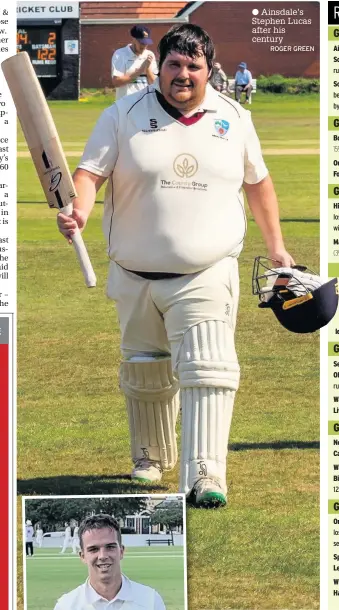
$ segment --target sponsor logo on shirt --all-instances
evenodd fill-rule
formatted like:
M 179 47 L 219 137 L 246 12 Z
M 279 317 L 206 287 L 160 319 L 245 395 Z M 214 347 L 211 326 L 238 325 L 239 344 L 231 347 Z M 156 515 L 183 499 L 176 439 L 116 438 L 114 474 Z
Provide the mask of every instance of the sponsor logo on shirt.
M 167 131 L 167 129 L 165 128 L 159 128 L 157 119 L 151 118 L 150 117 L 149 123 L 150 129 L 143 129 L 142 132 L 145 133 L 151 133 L 159 131 Z
M 214 137 L 218 137 L 224 139 L 229 129 L 230 125 L 228 121 L 221 119 L 217 119 L 215 120 L 214 121 L 214 125 L 215 131 L 217 135 L 213 134 Z
M 173 162 L 173 169 L 175 173 L 181 180 L 173 179 L 166 180 L 164 179 L 160 179 L 161 188 L 168 189 L 193 190 L 207 191 L 208 185 L 209 184 L 191 180 L 191 179 L 198 171 L 199 166 L 196 158 L 192 155 L 188 153 L 182 153 L 175 158 Z
M 191 177 L 195 175 L 198 169 L 198 163 L 196 158 L 189 154 L 185 153 L 177 156 L 174 161 L 173 168 L 176 174 L 182 178 Z

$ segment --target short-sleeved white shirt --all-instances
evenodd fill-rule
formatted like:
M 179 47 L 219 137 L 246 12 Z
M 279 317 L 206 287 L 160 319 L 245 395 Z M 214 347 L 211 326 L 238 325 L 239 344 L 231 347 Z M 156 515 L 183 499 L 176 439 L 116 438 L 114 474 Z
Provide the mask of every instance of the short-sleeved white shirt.
M 111 68 L 111 77 L 124 75 L 130 72 L 133 72 L 140 67 L 150 53 L 154 57 L 150 67 L 154 74 L 158 73 L 157 63 L 153 52 L 147 49 L 146 49 L 139 55 L 135 54 L 132 49 L 132 45 L 130 44 L 125 47 L 116 50 L 112 57 Z M 134 81 L 123 86 L 116 88 L 116 98 L 117 100 L 126 95 L 129 95 L 145 88 L 148 84 L 146 73 L 141 75 L 137 76 Z
M 158 592 L 151 588 L 129 580 L 126 576 L 122 575 L 122 584 L 121 588 L 114 599 L 109 601 L 97 593 L 88 580 L 82 585 L 70 592 L 62 596 L 57 603 L 54 610 L 86 610 L 91 608 L 93 610 L 120 610 L 128 605 L 131 609 L 136 602 L 135 610 L 147 607 L 147 610 L 166 610 L 164 603 Z
M 179 273 L 194 273 L 211 266 L 226 256 L 238 256 L 242 248 L 246 229 L 246 220 L 242 190 L 243 181 L 252 184 L 260 182 L 268 173 L 261 152 L 260 144 L 251 119 L 251 114 L 234 101 L 220 94 L 207 84 L 206 98 L 201 105 L 205 113 L 199 121 L 189 126 L 182 124 L 167 113 L 157 99 L 158 82 L 139 93 L 123 98 L 103 112 L 87 144 L 79 167 L 95 174 L 109 178 L 105 195 L 103 226 L 110 258 L 128 270 Z
M 68 525 L 65 529 L 65 539 L 67 539 L 71 538 L 71 527 L 69 526 Z

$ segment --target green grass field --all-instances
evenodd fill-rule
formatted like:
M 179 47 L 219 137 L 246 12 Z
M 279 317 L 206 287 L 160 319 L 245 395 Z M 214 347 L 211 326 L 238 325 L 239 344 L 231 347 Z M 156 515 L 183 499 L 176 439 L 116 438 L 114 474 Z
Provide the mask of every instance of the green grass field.
M 240 257 L 241 295 L 236 342 L 242 372 L 231 431 L 228 464 L 228 507 L 217 511 L 187 509 L 189 610 L 314 610 L 319 606 L 319 335 L 294 335 L 284 330 L 270 312 L 258 309 L 256 297 L 251 295 L 251 275 L 254 256 L 266 254 L 259 232 L 253 221 L 249 218 L 247 241 Z M 43 196 L 30 160 L 18 157 L 18 494 L 79 494 L 173 492 L 178 491 L 178 466 L 157 486 L 138 485 L 127 478 L 131 468 L 128 444 L 128 428 L 123 399 L 118 389 L 119 341 L 118 323 L 114 306 L 104 295 L 108 264 L 101 229 L 102 204 L 97 205 L 84 234 L 98 279 L 97 289 L 86 290 L 73 253 L 56 230 L 55 212 L 42 203 Z M 317 96 L 288 98 L 257 93 L 250 108 L 264 148 L 304 149 L 304 154 L 267 155 L 266 161 L 274 180 L 280 201 L 282 226 L 288 248 L 299 263 L 306 263 L 316 271 L 319 267 L 319 157 L 308 150 L 318 148 L 319 100 Z M 72 103 L 54 102 L 51 106 L 66 149 L 80 151 L 96 119 L 104 107 L 104 102 Z M 79 159 L 70 156 L 70 164 L 73 169 Z
M 77 556 L 72 555 L 69 551 L 60 556 L 58 549 L 50 549 L 34 549 L 34 557 L 26 559 L 27 606 L 27 610 L 52 610 L 58 598 L 63 594 L 77 587 L 86 580 L 88 573 L 86 567 Z M 128 578 L 152 587 L 158 591 L 164 600 L 167 610 L 185 610 L 184 563 L 183 547 L 169 547 L 158 549 L 143 547 L 128 547 L 121 565 L 124 573 Z

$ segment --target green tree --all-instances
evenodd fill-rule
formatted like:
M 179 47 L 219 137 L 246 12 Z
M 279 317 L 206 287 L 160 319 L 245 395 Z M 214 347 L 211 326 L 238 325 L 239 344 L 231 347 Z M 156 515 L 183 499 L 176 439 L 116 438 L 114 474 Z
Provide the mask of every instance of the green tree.
M 183 528 L 183 508 L 182 503 L 174 502 L 165 506 L 157 508 L 151 516 L 151 521 L 152 525 L 165 525 L 167 529 L 172 530 L 176 527 L 180 527 Z
M 31 500 L 27 500 L 25 504 L 25 518 L 31 520 L 33 524 L 40 522 L 44 531 L 63 530 L 65 522 L 75 519 L 79 522 L 89 515 L 97 513 L 107 513 L 114 516 L 118 519 L 123 518 L 128 514 L 133 514 L 141 511 L 146 508 L 146 500 L 141 496 L 139 497 L 128 498 L 122 497 L 74 498 Z
M 95 511 L 97 513 L 106 513 L 112 515 L 117 519 L 122 518 L 129 514 L 134 514 L 140 512 L 146 508 L 146 500 L 142 497 L 123 498 L 111 497 L 104 498 L 100 498 L 97 502 L 96 500 Z

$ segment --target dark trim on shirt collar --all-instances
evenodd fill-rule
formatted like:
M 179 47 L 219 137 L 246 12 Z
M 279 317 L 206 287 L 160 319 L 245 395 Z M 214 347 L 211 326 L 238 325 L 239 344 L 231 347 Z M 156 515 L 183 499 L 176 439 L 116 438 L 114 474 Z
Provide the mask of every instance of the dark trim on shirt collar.
M 205 114 L 205 110 L 201 111 L 198 111 L 193 115 L 189 117 L 185 117 L 178 109 L 170 104 L 163 95 L 156 89 L 155 91 L 157 99 L 159 103 L 162 107 L 171 117 L 180 122 L 186 125 L 190 125 L 196 122 L 202 118 Z

